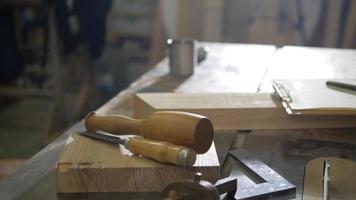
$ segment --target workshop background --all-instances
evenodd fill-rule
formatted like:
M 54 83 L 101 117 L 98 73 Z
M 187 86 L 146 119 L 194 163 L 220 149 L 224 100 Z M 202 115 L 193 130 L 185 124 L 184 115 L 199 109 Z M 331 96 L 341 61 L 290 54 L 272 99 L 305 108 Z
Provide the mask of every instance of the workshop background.
M 341 48 L 356 48 L 356 0 L 350 0 L 247 0 L 104 0 L 67 0 L 47 1 L 43 0 L 13 1 L 0 1 L 0 176 L 0 180 L 9 175 L 25 161 L 49 143 L 62 131 L 81 118 L 89 111 L 97 108 L 127 86 L 162 59 L 166 54 L 166 39 L 171 38 L 192 38 L 201 41 L 262 44 L 310 46 Z

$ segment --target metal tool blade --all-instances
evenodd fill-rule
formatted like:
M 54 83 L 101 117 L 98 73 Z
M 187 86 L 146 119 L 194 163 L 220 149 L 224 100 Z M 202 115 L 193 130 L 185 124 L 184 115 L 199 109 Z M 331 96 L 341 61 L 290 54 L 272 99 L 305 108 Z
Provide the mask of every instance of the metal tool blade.
M 330 167 L 329 160 L 325 160 L 324 162 L 323 181 L 323 200 L 328 200 L 329 198 L 329 169 Z
M 222 198 L 225 199 L 235 199 L 234 197 L 236 193 L 237 189 L 237 180 L 236 178 L 226 177 L 228 178 L 221 179 L 216 182 L 214 186 L 215 186 L 218 191 L 219 191 L 220 195 L 226 193 L 226 195 Z
M 90 138 L 99 140 L 112 143 L 115 144 L 120 144 L 125 145 L 126 141 L 125 139 L 122 139 L 119 137 L 118 136 L 106 133 L 87 132 L 81 132 L 83 133 L 79 133 L 80 135 L 85 136 Z
M 238 186 L 235 198 L 240 200 L 255 199 L 261 199 L 286 198 L 295 198 L 296 187 L 271 168 L 266 165 L 266 164 L 250 155 L 249 153 L 241 149 L 235 149 L 237 150 L 230 151 L 230 155 L 236 160 L 239 166 L 244 172 L 247 177 L 251 178 L 255 184 L 253 185 L 245 186 L 239 183 L 239 177 L 237 177 L 238 181 Z

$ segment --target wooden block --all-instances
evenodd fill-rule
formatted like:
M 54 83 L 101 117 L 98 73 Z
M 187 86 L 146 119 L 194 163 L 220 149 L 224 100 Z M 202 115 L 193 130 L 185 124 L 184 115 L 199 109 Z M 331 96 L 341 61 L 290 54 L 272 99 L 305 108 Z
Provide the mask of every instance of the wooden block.
M 356 127 L 356 115 L 351 115 L 347 116 L 343 115 L 288 115 L 277 96 L 267 93 L 139 93 L 135 95 L 134 110 L 134 114 L 135 118 L 144 118 L 149 114 L 155 111 L 168 110 L 173 110 L 184 111 L 204 115 L 210 118 L 214 125 L 215 130 L 240 130 L 263 129 L 297 129 L 320 128 L 347 128 Z
M 79 193 L 102 192 L 159 192 L 163 190 L 165 186 L 172 182 L 184 179 L 191 179 L 196 171 L 202 172 L 203 176 L 202 178 L 210 181 L 215 182 L 219 179 L 220 173 L 219 161 L 217 156 L 214 143 L 208 152 L 204 154 L 197 155 L 197 160 L 193 167 L 185 168 L 167 164 L 162 164 L 150 159 L 140 156 L 133 155 L 125 149 L 122 145 L 118 146 L 84 137 L 77 134 L 72 134 L 68 139 L 64 149 L 57 163 L 56 170 L 57 193 Z

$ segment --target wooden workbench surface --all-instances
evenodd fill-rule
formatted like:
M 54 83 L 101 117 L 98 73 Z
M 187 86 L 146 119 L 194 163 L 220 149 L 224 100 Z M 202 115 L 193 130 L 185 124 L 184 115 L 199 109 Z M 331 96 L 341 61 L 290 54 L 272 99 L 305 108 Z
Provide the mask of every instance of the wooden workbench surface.
M 102 113 L 117 113 L 132 116 L 133 94 L 137 92 L 187 92 L 191 93 L 200 92 L 272 92 L 270 82 L 271 78 L 305 78 L 309 79 L 322 78 L 356 78 L 356 50 L 345 50 L 297 47 L 285 47 L 278 49 L 273 46 L 263 45 L 253 45 L 206 43 L 202 43 L 210 48 L 206 59 L 197 67 L 194 75 L 185 79 L 174 78 L 168 74 L 168 62 L 166 58 L 152 69 L 100 108 L 98 111 Z M 232 147 L 242 147 L 277 171 L 297 186 L 297 199 L 301 199 L 301 187 L 303 178 L 305 162 L 313 157 L 313 155 L 296 155 L 285 152 L 291 147 L 295 148 L 294 144 L 301 140 L 312 139 L 352 143 L 356 143 L 356 131 L 352 129 L 325 129 L 323 130 L 280 130 L 276 131 L 270 130 L 266 131 L 236 132 L 238 134 L 217 136 L 215 143 L 221 161 L 226 153 L 229 140 L 233 142 Z M 15 173 L 0 184 L 0 199 L 57 199 L 54 176 L 54 166 L 69 134 L 75 132 L 84 130 L 83 123 L 79 122 L 37 154 Z M 232 163 L 227 159 L 224 166 L 228 166 Z M 95 199 L 100 198 L 100 195 L 92 198 Z M 235 137 L 235 141 L 230 139 Z

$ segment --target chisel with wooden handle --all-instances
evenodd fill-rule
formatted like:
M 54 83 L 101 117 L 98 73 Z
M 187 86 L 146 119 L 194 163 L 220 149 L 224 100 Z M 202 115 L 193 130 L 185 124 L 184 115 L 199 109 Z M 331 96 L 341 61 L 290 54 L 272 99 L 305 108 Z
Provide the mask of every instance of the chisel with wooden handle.
M 132 134 L 139 135 L 145 138 L 162 141 L 167 141 L 177 145 L 186 146 L 192 148 L 198 153 L 204 153 L 208 151 L 212 143 L 214 136 L 214 131 L 212 123 L 207 117 L 191 113 L 175 111 L 160 111 L 158 112 L 154 112 L 145 119 L 135 119 L 119 115 L 101 115 L 95 112 L 88 113 L 85 119 L 85 126 L 88 131 L 102 131 L 113 134 Z
M 181 166 L 193 166 L 196 160 L 196 152 L 192 149 L 185 147 L 172 144 L 168 142 L 157 141 L 143 138 L 139 136 L 131 137 L 127 139 L 123 139 L 117 136 L 109 134 L 90 132 L 84 132 L 78 134 L 95 139 L 116 144 L 120 144 L 125 146 L 128 150 L 134 154 L 144 156 L 155 160 L 164 163 L 169 163 Z

